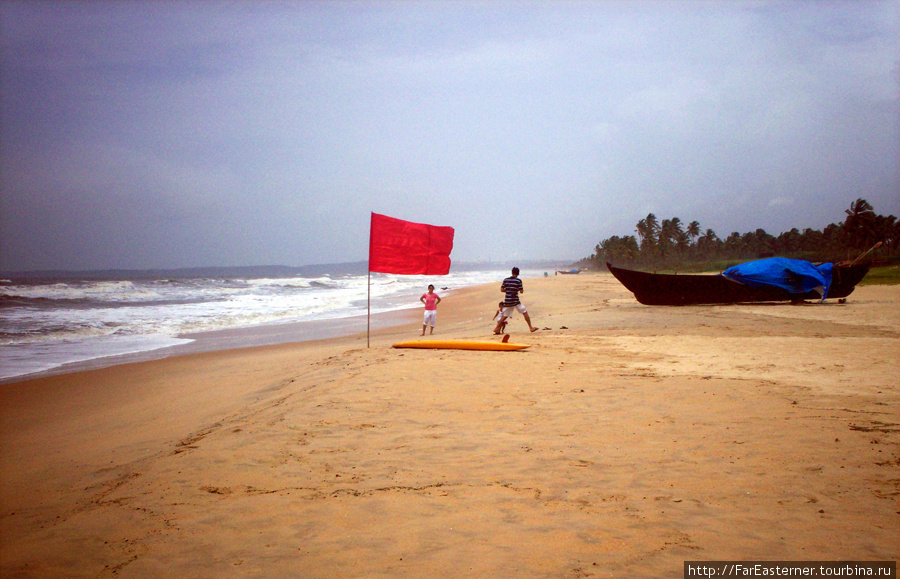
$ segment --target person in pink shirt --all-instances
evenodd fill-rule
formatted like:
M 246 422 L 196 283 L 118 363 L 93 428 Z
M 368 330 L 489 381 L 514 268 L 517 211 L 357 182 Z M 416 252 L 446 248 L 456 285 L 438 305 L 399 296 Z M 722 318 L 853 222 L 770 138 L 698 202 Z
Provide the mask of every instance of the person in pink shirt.
M 425 336 L 426 327 L 430 324 L 430 333 L 433 334 L 436 320 L 436 306 L 441 302 L 441 298 L 434 292 L 434 286 L 429 284 L 427 293 L 423 294 L 420 298 L 420 301 L 425 304 L 424 318 L 423 325 L 422 335 Z

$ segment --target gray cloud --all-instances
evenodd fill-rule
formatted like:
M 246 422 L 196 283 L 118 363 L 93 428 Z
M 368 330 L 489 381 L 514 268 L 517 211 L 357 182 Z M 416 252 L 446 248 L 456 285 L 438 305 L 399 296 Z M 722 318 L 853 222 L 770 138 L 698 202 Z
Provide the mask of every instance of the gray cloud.
M 182 2 L 1 3 L 2 29 L 0 123 L 0 267 L 7 269 L 322 263 L 365 259 L 369 211 L 457 228 L 454 259 L 581 258 L 603 237 L 628 234 L 646 213 L 697 221 L 721 235 L 762 227 L 774 235 L 793 226 L 821 228 L 840 219 L 852 200 L 866 197 L 879 213 L 900 213 L 900 67 L 898 5 L 894 2 L 655 2 L 216 3 Z

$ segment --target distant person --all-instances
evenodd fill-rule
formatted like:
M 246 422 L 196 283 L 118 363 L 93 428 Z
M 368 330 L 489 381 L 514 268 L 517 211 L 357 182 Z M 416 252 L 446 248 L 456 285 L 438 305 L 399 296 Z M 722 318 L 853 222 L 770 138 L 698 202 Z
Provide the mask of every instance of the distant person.
M 513 266 L 511 277 L 504 279 L 501 285 L 501 292 L 505 292 L 505 298 L 500 318 L 494 330 L 494 334 L 500 334 L 508 317 L 512 315 L 513 311 L 517 311 L 522 314 L 531 332 L 537 331 L 537 328 L 532 326 L 530 318 L 524 305 L 519 301 L 519 294 L 524 292 L 524 287 L 522 282 L 519 278 L 519 268 Z
M 430 333 L 433 334 L 436 321 L 436 307 L 441 302 L 441 298 L 434 291 L 434 286 L 429 284 L 427 293 L 423 294 L 420 298 L 420 301 L 425 304 L 423 327 L 421 335 L 425 335 L 426 329 L 430 324 Z
M 497 322 L 501 325 L 501 332 L 494 332 L 497 333 L 504 333 L 508 322 L 506 319 L 503 319 L 504 302 L 500 301 L 498 307 L 492 319 Z

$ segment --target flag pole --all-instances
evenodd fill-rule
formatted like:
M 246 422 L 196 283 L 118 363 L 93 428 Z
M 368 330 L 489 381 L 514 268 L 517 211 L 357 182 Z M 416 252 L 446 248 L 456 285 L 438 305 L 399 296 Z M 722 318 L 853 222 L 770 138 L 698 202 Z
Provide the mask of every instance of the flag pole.
M 370 287 L 371 271 L 369 271 L 367 281 L 367 348 L 371 347 L 370 346 L 369 342 L 370 324 L 370 301 L 371 291 Z
M 371 222 L 372 218 L 370 212 L 370 226 L 369 249 L 369 256 L 367 264 L 367 348 L 370 348 L 370 312 L 371 290 L 371 254 L 372 232 L 372 227 Z

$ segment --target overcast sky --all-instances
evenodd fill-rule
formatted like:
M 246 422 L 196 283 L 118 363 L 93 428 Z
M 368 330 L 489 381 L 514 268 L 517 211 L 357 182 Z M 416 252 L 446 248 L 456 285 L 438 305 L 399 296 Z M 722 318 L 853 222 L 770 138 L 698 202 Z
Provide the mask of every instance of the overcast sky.
M 900 1 L 827 2 L 685 1 L 497 2 L 127 1 L 1 1 L 0 109 L 0 268 L 8 270 L 310 264 L 366 260 L 370 211 L 456 229 L 453 261 L 585 258 L 604 237 L 633 234 L 635 224 L 649 213 L 711 228 L 720 236 L 762 228 L 775 235 L 792 227 L 820 229 L 842 218 L 856 197 L 866 198 L 881 215 L 900 213 Z

